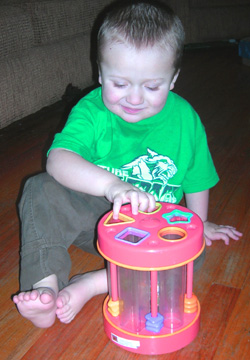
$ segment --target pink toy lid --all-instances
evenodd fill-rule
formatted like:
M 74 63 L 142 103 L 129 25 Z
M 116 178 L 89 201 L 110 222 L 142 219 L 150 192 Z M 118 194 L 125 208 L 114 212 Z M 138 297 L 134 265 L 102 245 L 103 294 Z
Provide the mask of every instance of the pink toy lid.
M 155 211 L 151 213 L 138 212 L 138 215 L 132 215 L 130 203 L 122 206 L 119 216 L 119 220 L 114 220 L 111 211 L 103 216 L 98 225 L 98 248 L 103 257 L 109 261 L 121 266 L 144 270 L 157 269 L 171 267 L 188 262 L 198 257 L 204 246 L 203 233 L 203 223 L 199 217 L 188 209 L 180 206 L 167 203 L 157 203 L 157 207 Z

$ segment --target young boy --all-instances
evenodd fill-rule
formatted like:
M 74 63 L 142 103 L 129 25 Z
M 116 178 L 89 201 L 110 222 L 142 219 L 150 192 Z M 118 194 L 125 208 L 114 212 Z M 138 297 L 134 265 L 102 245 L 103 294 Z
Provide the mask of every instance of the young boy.
M 56 135 L 48 154 L 47 173 L 41 174 L 27 181 L 20 204 L 20 213 L 22 224 L 21 271 L 20 275 L 21 293 L 13 298 L 21 315 L 39 327 L 49 327 L 54 323 L 56 315 L 63 323 L 69 323 L 93 295 L 107 292 L 107 277 L 105 269 L 74 277 L 68 282 L 70 269 L 69 246 L 74 244 L 89 252 L 96 253 L 94 245 L 95 228 L 99 218 L 113 205 L 113 217 L 117 219 L 122 203 L 131 203 L 133 213 L 137 214 L 138 210 L 152 212 L 155 207 L 155 201 L 178 203 L 185 193 L 187 207 L 198 214 L 204 222 L 204 235 L 208 247 L 215 240 L 222 239 L 227 245 L 230 238 L 238 240 L 241 235 L 235 228 L 228 226 L 218 226 L 207 221 L 209 189 L 217 183 L 218 179 L 207 145 L 205 132 L 197 114 L 187 102 L 172 92 L 179 73 L 184 37 L 184 32 L 180 21 L 169 8 L 142 3 L 114 8 L 106 17 L 98 34 L 98 59 L 100 87 L 89 94 L 74 107 L 62 132 Z

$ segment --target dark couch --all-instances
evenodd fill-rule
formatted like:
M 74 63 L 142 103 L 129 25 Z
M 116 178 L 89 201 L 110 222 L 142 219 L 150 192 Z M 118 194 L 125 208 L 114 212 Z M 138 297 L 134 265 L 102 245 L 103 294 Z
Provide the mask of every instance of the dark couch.
M 16 120 L 20 119 L 60 100 L 68 84 L 82 89 L 93 83 L 93 75 L 91 63 L 90 48 L 91 30 L 97 15 L 112 0 L 65 0 L 35 1 L 9 0 L 0 2 L 0 128 L 7 126 Z

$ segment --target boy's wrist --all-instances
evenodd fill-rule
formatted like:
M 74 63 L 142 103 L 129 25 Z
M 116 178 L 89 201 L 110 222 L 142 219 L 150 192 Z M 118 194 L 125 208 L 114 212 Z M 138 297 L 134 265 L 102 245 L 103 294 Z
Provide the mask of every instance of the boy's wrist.
M 114 198 L 120 193 L 123 191 L 128 191 L 133 189 L 134 187 L 130 184 L 123 181 L 118 178 L 112 182 L 107 186 L 105 190 L 104 195 L 109 201 L 113 202 Z

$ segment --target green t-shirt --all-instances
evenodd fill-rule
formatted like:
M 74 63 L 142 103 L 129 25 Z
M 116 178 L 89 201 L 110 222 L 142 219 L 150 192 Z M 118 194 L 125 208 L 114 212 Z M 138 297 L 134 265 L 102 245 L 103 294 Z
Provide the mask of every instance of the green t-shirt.
M 107 109 L 102 101 L 101 86 L 80 100 L 72 110 L 65 126 L 61 133 L 56 134 L 50 150 L 54 148 L 63 148 L 75 152 L 87 160 L 115 174 L 121 179 L 134 185 L 154 195 L 157 201 L 179 203 L 184 193 L 192 193 L 206 190 L 214 186 L 219 180 L 208 148 L 205 130 L 196 112 L 185 100 L 173 92 L 169 93 L 166 104 L 160 113 L 136 123 L 128 123 Z

